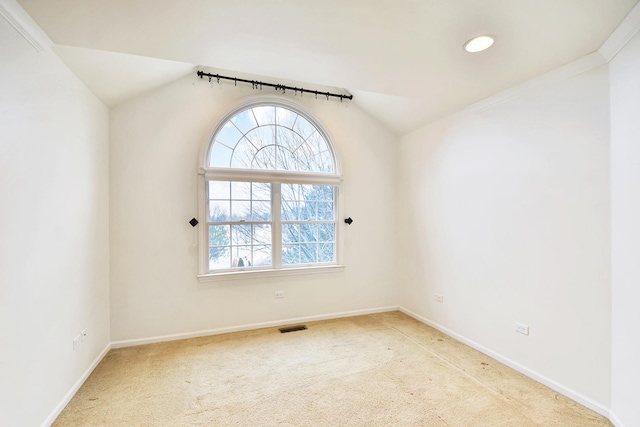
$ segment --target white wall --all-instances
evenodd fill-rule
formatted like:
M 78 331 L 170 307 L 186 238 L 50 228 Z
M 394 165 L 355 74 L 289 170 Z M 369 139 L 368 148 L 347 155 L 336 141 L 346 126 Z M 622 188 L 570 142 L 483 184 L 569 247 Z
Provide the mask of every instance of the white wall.
M 5 20 L 0 17 L 0 41 L 2 56 L 0 63 L 0 426 L 35 426 L 44 423 L 109 343 L 108 196 L 108 111 L 48 49 L 38 53 Z M 73 350 L 72 339 L 84 329 L 88 328 L 88 339 L 78 348 Z
M 358 108 L 355 103 L 318 100 L 311 97 L 286 97 L 297 102 L 327 129 L 337 149 L 344 175 L 343 193 L 346 205 L 343 213 L 356 221 L 348 228 L 340 219 L 341 232 L 345 232 L 345 272 L 208 283 L 199 283 L 197 279 L 197 248 L 193 246 L 194 234 L 188 221 L 197 214 L 197 170 L 201 145 L 206 143 L 218 121 L 242 100 L 254 94 L 250 86 L 216 85 L 197 78 L 195 71 L 192 75 L 147 93 L 112 109 L 110 119 L 111 315 L 112 341 L 118 341 L 187 333 L 302 317 L 390 306 L 398 303 L 395 287 L 395 207 L 394 203 L 396 138 Z M 274 299 L 275 290 L 285 290 L 285 299 Z
M 610 333 L 609 166 L 608 68 L 604 66 L 478 113 L 461 113 L 425 127 L 402 138 L 399 157 L 399 252 L 401 304 L 411 311 L 508 360 L 540 378 L 546 378 L 590 406 L 606 414 L 610 397 Z M 530 326 L 529 337 L 514 332 L 514 321 Z M 444 303 L 435 302 L 435 294 L 443 294 Z
M 638 390 L 640 382 L 640 265 L 640 33 L 636 35 L 610 64 L 611 84 L 611 161 L 612 271 L 613 342 L 612 399 L 612 413 L 619 426 L 640 426 L 640 394 Z

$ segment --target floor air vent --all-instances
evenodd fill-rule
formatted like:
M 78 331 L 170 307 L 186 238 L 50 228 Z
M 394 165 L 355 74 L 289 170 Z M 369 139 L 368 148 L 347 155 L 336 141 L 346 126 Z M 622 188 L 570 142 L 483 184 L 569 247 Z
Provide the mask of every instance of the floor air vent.
M 297 331 L 305 330 L 307 329 L 306 325 L 299 325 L 297 326 L 293 326 L 289 327 L 279 328 L 279 330 L 281 333 L 285 333 Z

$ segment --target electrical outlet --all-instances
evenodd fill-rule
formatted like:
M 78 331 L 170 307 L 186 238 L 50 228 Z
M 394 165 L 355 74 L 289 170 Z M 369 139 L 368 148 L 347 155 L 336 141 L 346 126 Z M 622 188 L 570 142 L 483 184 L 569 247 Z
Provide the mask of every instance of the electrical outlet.
M 87 337 L 88 333 L 88 331 L 86 327 L 81 333 L 81 341 L 83 341 L 84 342 Z
M 436 301 L 442 303 L 443 303 L 443 295 L 439 294 L 436 294 L 435 297 Z
M 275 294 L 275 298 L 284 298 L 284 291 L 276 291 Z
M 526 335 L 529 335 L 529 326 L 525 325 L 521 323 L 516 322 L 514 328 L 516 332 Z
M 82 336 L 80 334 L 73 339 L 73 348 L 74 350 L 80 346 L 82 340 Z

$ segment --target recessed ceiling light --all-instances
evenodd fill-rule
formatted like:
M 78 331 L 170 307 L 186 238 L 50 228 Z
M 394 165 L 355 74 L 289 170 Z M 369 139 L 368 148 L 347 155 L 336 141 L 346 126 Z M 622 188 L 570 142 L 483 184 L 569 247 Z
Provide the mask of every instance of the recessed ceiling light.
M 494 36 L 490 35 L 482 35 L 473 38 L 464 44 L 464 48 L 467 52 L 474 53 L 482 51 L 487 49 L 493 45 L 494 41 Z

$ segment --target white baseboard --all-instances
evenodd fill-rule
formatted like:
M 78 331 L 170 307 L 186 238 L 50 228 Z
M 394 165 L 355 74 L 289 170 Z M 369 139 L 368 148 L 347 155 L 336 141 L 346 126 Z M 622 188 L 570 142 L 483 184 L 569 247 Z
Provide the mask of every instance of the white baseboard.
M 613 411 L 610 411 L 609 415 L 609 419 L 615 427 L 625 427 L 624 423 L 621 421 Z
M 111 348 L 111 344 L 107 344 L 100 354 L 98 355 L 87 369 L 66 394 L 62 400 L 54 409 L 44 422 L 42 423 L 41 427 L 50 427 L 66 406 L 71 400 L 89 376 L 106 355 Z
M 385 307 L 294 318 L 229 327 L 212 329 L 188 333 L 175 334 L 138 339 L 116 341 L 107 345 L 73 386 L 40 427 L 49 427 L 59 415 L 89 376 L 106 355 L 110 349 L 127 347 L 192 338 L 281 326 L 298 323 L 333 319 L 393 311 L 400 311 L 417 320 L 440 331 L 445 334 L 473 348 L 564 395 L 602 415 L 609 418 L 615 427 L 626 427 L 615 414 L 604 406 L 587 397 L 501 355 L 437 323 L 423 317 L 401 306 L 390 306 Z
M 358 310 L 320 315 L 302 317 L 285 319 L 274 321 L 249 324 L 244 325 L 204 330 L 194 332 L 166 335 L 146 338 L 116 341 L 111 343 L 111 348 L 120 348 L 155 343 L 222 334 L 288 325 L 298 323 L 340 318 L 400 310 L 398 306 L 380 307 L 379 308 Z
M 403 307 L 399 307 L 400 311 L 417 320 L 440 331 L 445 334 L 483 353 L 505 365 L 537 381 L 592 410 L 606 417 L 611 417 L 610 409 L 595 401 L 528 368 L 481 345 L 437 323 L 423 317 Z M 616 424 L 617 427 L 625 427 L 621 424 Z

